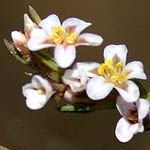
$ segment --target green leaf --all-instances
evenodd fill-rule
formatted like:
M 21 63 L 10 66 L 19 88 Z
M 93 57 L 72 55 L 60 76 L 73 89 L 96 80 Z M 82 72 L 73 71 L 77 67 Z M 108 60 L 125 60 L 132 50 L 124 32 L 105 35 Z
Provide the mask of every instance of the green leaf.
M 115 102 L 116 104 L 116 99 L 109 99 L 111 100 L 104 99 L 106 100 L 102 100 L 98 102 L 95 104 L 75 104 L 71 105 L 69 104 L 58 108 L 58 111 L 62 112 L 66 112 L 81 113 L 92 112 L 97 110 L 112 109 L 116 109 Z
M 60 72 L 62 71 L 54 61 L 51 57 L 48 56 L 41 52 L 34 52 L 33 54 L 44 64 L 49 68 L 53 70 L 53 71 Z
M 0 150 L 9 150 L 9 149 L 3 146 L 0 146 Z
M 22 63 L 27 65 L 29 63 L 25 61 L 19 53 L 13 44 L 8 41 L 9 40 L 4 39 L 4 43 L 6 47 L 7 47 L 9 51 L 16 59 Z
M 36 24 L 39 24 L 41 21 L 41 19 L 37 12 L 34 10 L 36 9 L 34 9 L 30 6 L 29 5 L 29 10 L 32 18 Z

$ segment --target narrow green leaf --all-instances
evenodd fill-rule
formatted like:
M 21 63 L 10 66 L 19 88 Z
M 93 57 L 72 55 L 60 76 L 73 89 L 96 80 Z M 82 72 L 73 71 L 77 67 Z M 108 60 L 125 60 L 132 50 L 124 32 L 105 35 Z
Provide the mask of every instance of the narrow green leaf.
M 109 100 L 101 100 L 99 103 L 95 104 L 75 104 L 71 105 L 69 104 L 58 108 L 59 111 L 62 112 L 69 112 L 80 113 L 84 112 L 82 113 L 88 112 L 92 112 L 97 110 L 112 109 L 116 109 L 115 102 L 116 104 L 116 100 L 115 99 L 111 99 Z
M 36 9 L 34 9 L 30 6 L 29 5 L 29 9 L 32 19 L 36 22 L 34 23 L 39 24 L 41 21 L 41 19 L 37 12 L 34 10 Z
M 4 43 L 5 45 L 13 56 L 19 61 L 22 63 L 27 65 L 29 63 L 25 61 L 19 53 L 12 43 L 11 44 L 8 40 L 4 39 Z
M 9 150 L 9 149 L 3 146 L 0 146 L 0 150 Z
M 33 54 L 44 64 L 49 68 L 57 72 L 61 72 L 61 70 L 58 66 L 53 60 L 51 60 L 53 59 L 48 56 L 40 52 L 34 52 Z

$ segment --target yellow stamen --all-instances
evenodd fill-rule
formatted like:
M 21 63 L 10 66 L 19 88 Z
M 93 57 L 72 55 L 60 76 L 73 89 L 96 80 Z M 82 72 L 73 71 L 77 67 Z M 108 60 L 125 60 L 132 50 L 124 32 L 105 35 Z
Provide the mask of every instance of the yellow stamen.
M 116 82 L 118 79 L 119 78 L 115 75 L 111 76 L 111 80 L 110 78 L 111 82 Z
M 125 80 L 126 76 L 126 74 L 122 73 L 120 75 L 120 79 L 123 80 Z
M 137 121 L 138 119 L 136 114 L 132 115 L 131 114 L 128 118 L 128 120 L 133 121 Z
M 105 63 L 108 67 L 112 65 L 113 64 L 113 60 L 110 58 L 106 60 Z
M 120 67 L 121 69 L 123 65 L 122 62 L 118 62 L 116 65 L 116 66 L 119 70 Z
M 53 30 L 53 32 L 57 33 L 61 33 L 62 34 L 66 33 L 65 29 L 63 29 L 63 28 L 59 26 L 55 26 Z
M 61 44 L 63 42 L 69 44 L 74 44 L 76 39 L 77 39 L 78 36 L 77 33 L 73 32 L 74 33 L 69 33 L 69 31 L 67 31 L 63 28 L 59 26 L 55 26 L 57 27 L 54 27 L 52 36 L 53 38 L 55 43 L 57 44 Z
M 98 71 L 97 69 L 99 75 L 103 76 L 104 78 L 110 82 L 111 82 L 117 86 L 119 86 L 125 83 L 126 75 L 125 73 L 122 73 L 123 65 L 121 61 L 119 61 L 116 65 L 111 58 L 110 58 L 106 60 L 104 64 L 102 64 L 99 68 L 98 66 Z
M 98 68 L 98 72 L 100 75 L 104 75 L 104 68 L 105 67 L 101 66 Z
M 39 89 L 38 88 L 37 93 L 41 95 L 45 94 L 45 91 L 43 89 Z

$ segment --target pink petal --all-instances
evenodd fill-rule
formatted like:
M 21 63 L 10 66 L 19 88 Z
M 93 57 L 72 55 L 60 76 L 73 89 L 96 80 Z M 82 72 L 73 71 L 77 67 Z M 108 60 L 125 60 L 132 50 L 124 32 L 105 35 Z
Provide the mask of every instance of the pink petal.
M 31 33 L 31 37 L 28 41 L 27 44 L 28 48 L 32 51 L 36 51 L 46 48 L 50 47 L 54 47 L 55 46 L 53 42 L 45 31 L 41 29 L 33 29 Z
M 126 101 L 120 96 L 119 95 L 116 101 L 116 106 L 119 112 L 123 117 L 127 118 L 129 118 L 127 117 L 131 115 L 131 111 L 136 111 L 137 109 L 137 107 L 135 103 L 129 103 Z
M 103 77 L 99 76 L 97 77 L 95 77 L 89 80 L 87 84 L 86 91 L 89 98 L 93 100 L 100 100 L 104 98 L 110 93 L 113 88 L 113 84 L 110 83 L 106 81 Z
M 138 116 L 139 120 L 141 120 L 145 118 L 148 114 L 149 112 L 150 106 L 147 100 L 145 99 L 140 98 L 138 102 L 137 100 L 137 104 L 136 102 L 138 110 Z
M 139 61 L 134 61 L 129 63 L 128 63 L 125 67 L 123 71 L 124 72 L 127 74 L 127 79 L 137 78 L 138 79 L 146 79 L 147 78 L 144 72 L 144 68 L 142 63 Z
M 105 47 L 104 52 L 104 59 L 106 60 L 110 58 L 113 59 L 113 60 L 119 62 L 117 61 L 122 61 L 123 65 L 125 65 L 126 61 L 127 53 L 128 51 L 126 46 L 124 45 L 107 45 L 109 46 Z
M 53 28 L 56 26 L 61 26 L 61 25 L 60 21 L 57 15 L 53 14 L 51 15 L 50 15 L 44 19 L 40 22 L 39 26 L 46 31 L 49 35 L 50 36 L 51 36 L 53 32 Z
M 87 46 L 98 46 L 103 42 L 103 38 L 100 36 L 95 34 L 89 33 L 84 33 L 80 35 L 76 43 L 76 46 L 84 45 Z
M 83 30 L 91 25 L 91 23 L 87 22 L 84 21 L 77 18 L 69 18 L 63 21 L 65 22 L 62 23 L 62 27 L 69 31 L 70 32 L 77 32 L 75 33 L 80 34 Z
M 74 45 L 66 46 L 61 45 L 57 45 L 54 52 L 54 57 L 57 64 L 62 68 L 66 68 L 70 66 L 74 61 L 76 57 L 76 50 Z
M 118 122 L 116 127 L 115 134 L 118 140 L 122 142 L 127 142 L 132 139 L 133 135 L 137 133 L 138 131 L 139 126 L 138 122 L 137 124 L 131 124 L 126 120 L 122 117 Z
M 131 81 L 127 81 L 125 86 L 123 87 L 115 87 L 116 89 L 120 94 L 124 100 L 130 103 L 136 102 L 138 99 L 140 95 L 139 89 L 137 85 L 133 82 Z

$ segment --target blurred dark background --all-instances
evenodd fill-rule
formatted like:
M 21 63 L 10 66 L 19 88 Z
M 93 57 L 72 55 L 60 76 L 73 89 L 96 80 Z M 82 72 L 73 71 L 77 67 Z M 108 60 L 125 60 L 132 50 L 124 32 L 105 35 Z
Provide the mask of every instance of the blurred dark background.
M 114 149 L 119 150 L 129 150 L 133 149 L 140 150 L 150 150 L 150 133 L 148 132 L 136 135 L 129 143 L 125 144 L 119 143 L 114 134 L 116 124 L 120 116 L 117 111 L 99 111 L 88 114 L 77 114 L 61 113 L 56 111 L 57 104 L 50 102 L 41 111 L 32 111 L 26 108 L 24 98 L 22 95 L 21 88 L 25 83 L 30 81 L 30 78 L 24 75 L 24 71 L 28 72 L 32 71 L 28 67 L 24 66 L 15 60 L 9 53 L 3 42 L 3 38 L 6 38 L 10 40 L 10 32 L 14 30 L 23 30 L 23 14 L 27 12 L 28 14 L 28 5 L 30 5 L 37 10 L 43 19 L 52 13 L 56 13 L 60 17 L 62 21 L 66 18 L 74 16 L 93 23 L 93 26 L 89 27 L 86 31 L 100 34 L 104 39 L 103 44 L 99 47 L 79 47 L 77 51 L 77 61 L 92 61 L 103 62 L 103 48 L 109 44 L 126 44 L 129 50 L 128 57 L 128 61 L 135 60 L 140 60 L 144 63 L 145 69 L 148 79 L 150 74 L 150 0 L 89 0 L 45 0 L 41 1 L 33 0 L 6 0 L 1 3 L 0 14 L 1 38 L 0 42 L 1 48 L 1 52 L 0 66 L 1 70 L 0 79 L 0 95 L 0 145 L 6 146 L 12 150 L 110 150 Z M 141 81 L 147 89 L 150 89 L 150 81 Z

